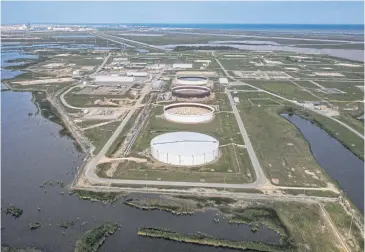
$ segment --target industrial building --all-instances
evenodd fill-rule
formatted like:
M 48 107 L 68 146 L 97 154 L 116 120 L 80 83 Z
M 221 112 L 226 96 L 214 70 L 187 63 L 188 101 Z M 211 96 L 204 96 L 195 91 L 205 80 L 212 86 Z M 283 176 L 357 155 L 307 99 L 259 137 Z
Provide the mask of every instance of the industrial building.
M 132 76 L 135 77 L 147 77 L 148 75 L 148 73 L 146 72 L 127 72 L 127 73 L 126 75 L 130 77 Z
M 172 93 L 173 96 L 181 98 L 202 98 L 210 96 L 211 92 L 211 89 L 207 87 L 203 86 L 176 86 L 178 87 L 174 87 L 171 89 Z
M 152 89 L 155 90 L 160 90 L 163 86 L 164 82 L 161 80 L 157 80 L 153 82 L 152 83 Z
M 99 75 L 94 78 L 95 84 L 99 85 L 110 86 L 115 86 L 126 83 L 132 83 L 136 80 L 135 79 L 134 77 L 118 76 L 120 75 L 114 76 L 116 75 Z
M 183 166 L 190 166 L 203 165 L 211 162 L 219 158 L 219 141 L 212 137 L 204 134 L 192 132 L 174 132 L 160 135 L 152 139 L 150 144 L 152 157 L 161 162 L 172 165 Z
M 189 69 L 193 68 L 193 64 L 179 63 L 175 64 L 172 65 L 173 69 Z
M 164 115 L 165 119 L 177 123 L 194 124 L 201 123 L 205 123 L 210 121 L 214 119 L 214 115 L 215 109 L 208 105 L 197 103 L 173 103 L 175 104 L 166 105 L 164 108 Z
M 176 79 L 175 84 L 178 86 L 196 86 L 207 85 L 209 80 L 207 77 L 197 76 L 183 76 L 179 77 L 176 77 Z
M 227 85 L 228 83 L 228 79 L 226 78 L 219 78 L 219 83 L 223 85 Z

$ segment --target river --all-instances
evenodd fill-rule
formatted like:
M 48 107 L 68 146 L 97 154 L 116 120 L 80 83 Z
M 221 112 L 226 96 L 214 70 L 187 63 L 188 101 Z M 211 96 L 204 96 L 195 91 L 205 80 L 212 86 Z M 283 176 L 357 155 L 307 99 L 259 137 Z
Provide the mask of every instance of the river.
M 338 141 L 325 132 L 325 131 L 309 121 L 296 115 L 291 116 L 285 115 L 281 115 L 291 122 L 298 128 L 309 143 L 312 152 L 319 165 L 326 170 L 329 175 L 334 179 L 337 180 L 341 188 L 360 210 L 362 213 L 364 210 L 364 162 L 347 149 Z

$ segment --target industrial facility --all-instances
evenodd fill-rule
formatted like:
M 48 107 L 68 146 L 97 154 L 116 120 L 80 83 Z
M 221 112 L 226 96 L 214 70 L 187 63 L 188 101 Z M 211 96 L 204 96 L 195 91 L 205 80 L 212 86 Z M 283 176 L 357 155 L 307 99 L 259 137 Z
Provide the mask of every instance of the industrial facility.
M 172 93 L 173 96 L 181 98 L 202 98 L 210 96 L 211 92 L 211 89 L 207 87 L 203 86 L 176 86 L 178 87 L 174 87 L 171 89 Z
M 175 63 L 177 64 L 173 64 L 172 68 L 175 69 L 188 69 L 193 68 L 193 64 Z
M 214 117 L 214 113 L 215 109 L 212 107 L 204 104 L 196 103 L 173 103 L 175 104 L 168 105 L 164 107 L 164 116 L 167 120 L 178 123 L 194 124 L 197 123 L 205 123 L 211 121 Z
M 152 139 L 150 144 L 152 157 L 161 162 L 172 165 L 185 166 L 190 166 L 203 165 L 211 162 L 219 158 L 219 141 L 212 137 L 204 134 L 192 132 L 174 132 L 160 135 Z
M 101 75 L 94 77 L 95 83 L 95 84 L 99 85 L 110 86 L 116 86 L 121 84 L 122 83 L 132 83 L 136 80 L 135 79 L 134 77 L 121 76 L 117 76 L 111 75 L 110 76 L 106 75 L 103 76 Z

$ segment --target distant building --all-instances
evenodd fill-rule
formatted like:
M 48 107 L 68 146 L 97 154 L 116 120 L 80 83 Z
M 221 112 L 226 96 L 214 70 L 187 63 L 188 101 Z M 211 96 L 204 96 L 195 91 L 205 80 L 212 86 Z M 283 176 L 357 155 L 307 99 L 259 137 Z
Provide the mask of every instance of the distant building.
M 219 83 L 222 84 L 228 84 L 228 79 L 226 78 L 219 78 Z
M 147 77 L 148 75 L 148 73 L 146 72 L 127 72 L 127 76 L 132 77 L 132 76 L 135 77 Z
M 162 85 L 163 87 L 164 82 L 161 80 L 156 80 L 158 81 L 154 81 L 152 84 L 152 88 L 153 90 L 157 90 L 161 89 Z
M 139 53 L 145 54 L 149 52 L 148 50 L 144 49 L 137 49 L 136 51 Z
M 118 76 L 106 76 L 98 75 L 100 76 L 96 76 L 94 80 L 95 80 L 95 84 L 99 85 L 110 86 L 116 86 L 121 84 L 122 83 L 131 83 L 135 81 L 135 79 L 134 77 Z
M 188 69 L 193 68 L 193 64 L 184 64 L 176 63 L 178 64 L 173 64 L 173 69 Z
M 194 62 L 201 63 L 209 63 L 212 61 L 210 60 L 194 60 Z
M 234 97 L 233 99 L 235 103 L 239 103 L 239 98 L 238 97 Z

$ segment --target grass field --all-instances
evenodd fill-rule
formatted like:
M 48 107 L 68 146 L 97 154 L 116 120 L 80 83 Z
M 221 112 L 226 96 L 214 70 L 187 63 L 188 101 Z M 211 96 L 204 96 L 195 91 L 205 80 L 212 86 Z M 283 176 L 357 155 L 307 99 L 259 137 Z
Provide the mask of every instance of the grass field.
M 309 145 L 295 126 L 280 116 L 278 113 L 281 107 L 277 106 L 273 107 L 269 106 L 258 107 L 251 104 L 248 99 L 252 93 L 239 93 L 240 101 L 238 107 L 242 120 L 250 137 L 254 148 L 262 166 L 271 180 L 274 184 L 290 186 L 309 186 L 318 187 L 325 186 L 327 181 L 324 172 L 318 164 L 311 153 Z M 268 96 L 266 93 L 259 96 Z
M 245 85 L 230 85 L 229 89 L 233 91 L 236 90 L 256 90 L 255 88 Z
M 227 96 L 225 93 L 221 92 L 217 92 L 216 94 L 215 92 L 215 100 L 213 101 L 204 102 L 202 103 L 211 104 L 215 104 L 219 106 L 219 110 L 222 111 L 232 111 L 232 109 Z
M 359 132 L 362 133 L 364 132 L 364 122 L 363 120 L 359 120 L 347 114 L 342 114 L 341 112 L 340 116 L 337 116 L 336 118 L 341 121 L 345 123 Z
M 351 232 L 349 237 L 349 230 L 351 223 L 351 216 L 345 212 L 342 206 L 338 203 L 328 203 L 325 205 L 325 209 L 328 213 L 334 224 L 339 231 L 339 232 L 342 237 L 346 242 L 349 248 L 353 251 L 364 251 L 364 238 L 361 234 L 361 232 L 354 223 L 351 227 Z
M 139 152 L 144 150 L 149 147 L 151 139 L 156 136 L 165 133 L 177 131 L 187 131 L 198 132 L 210 135 L 218 139 L 221 145 L 227 144 L 229 143 L 244 144 L 243 140 L 241 135 L 236 121 L 234 115 L 228 112 L 224 112 L 216 113 L 214 118 L 211 122 L 199 124 L 181 124 L 168 121 L 162 118 L 157 118 L 156 115 L 162 116 L 162 106 L 157 107 L 153 108 L 152 113 L 148 122 L 146 126 L 138 137 L 134 146 L 132 149 L 132 152 Z
M 320 252 L 333 252 L 337 251 L 340 252 L 346 250 L 341 249 L 339 244 L 329 225 L 327 223 L 323 217 L 319 205 L 292 202 L 288 203 L 279 202 L 275 202 L 274 206 L 280 219 L 289 231 L 297 246 L 297 251 Z
M 102 148 L 120 124 L 119 120 L 118 122 L 114 122 L 106 125 L 104 126 L 94 128 L 87 130 L 84 131 L 85 136 L 90 140 L 95 147 L 94 154 L 95 154 L 99 153 Z
M 246 82 L 255 86 L 284 97 L 288 99 L 297 100 L 313 101 L 317 101 L 319 99 L 292 83 L 288 81 L 282 80 L 284 81 L 279 81 L 275 82 L 271 81 L 268 82 L 264 81 L 248 81 Z
M 138 163 L 131 161 L 124 161 L 119 164 L 112 178 L 142 180 L 146 179 L 149 180 L 176 181 L 192 182 L 213 183 L 248 183 L 253 181 L 255 177 L 251 162 L 246 149 L 234 146 L 225 146 L 220 148 L 222 155 L 218 161 L 203 166 L 193 167 L 182 167 L 151 163 Z M 110 168 L 110 164 L 98 165 L 98 176 L 103 177 L 108 177 L 105 172 Z

